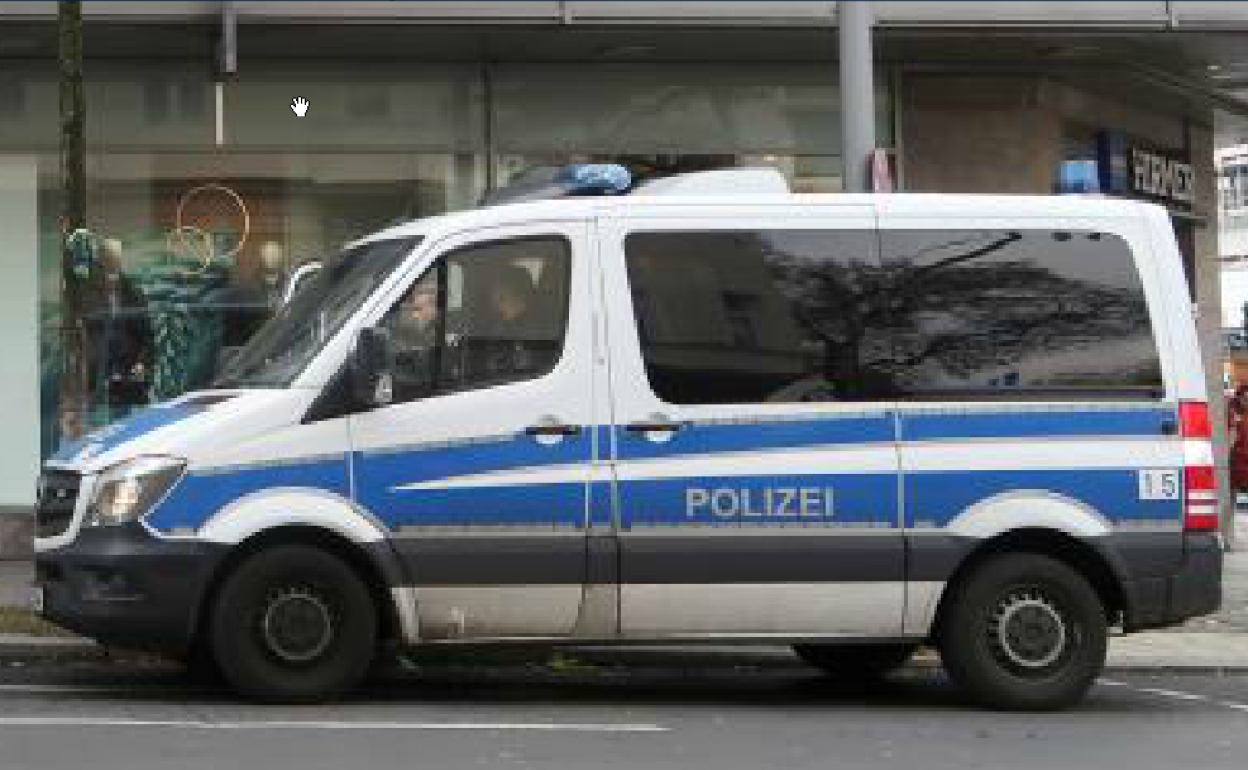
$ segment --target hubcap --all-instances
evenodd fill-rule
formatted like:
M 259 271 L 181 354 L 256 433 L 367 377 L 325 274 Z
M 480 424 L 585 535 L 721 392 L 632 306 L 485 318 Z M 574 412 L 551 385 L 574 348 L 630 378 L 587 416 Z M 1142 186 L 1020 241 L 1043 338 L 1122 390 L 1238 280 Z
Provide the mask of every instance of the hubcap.
M 332 641 L 334 633 L 333 616 L 325 600 L 314 592 L 304 588 L 289 588 L 275 593 L 269 598 L 261 619 L 261 630 L 268 649 L 278 658 L 288 663 L 303 663 L 315 659 L 325 651 Z
M 1070 638 L 1068 625 L 1062 614 L 1050 599 L 1041 592 L 1033 589 L 1012 592 L 999 603 L 990 623 L 989 633 L 993 648 L 1004 661 L 1019 668 L 1034 671 L 1046 668 L 1057 662 L 1068 648 Z

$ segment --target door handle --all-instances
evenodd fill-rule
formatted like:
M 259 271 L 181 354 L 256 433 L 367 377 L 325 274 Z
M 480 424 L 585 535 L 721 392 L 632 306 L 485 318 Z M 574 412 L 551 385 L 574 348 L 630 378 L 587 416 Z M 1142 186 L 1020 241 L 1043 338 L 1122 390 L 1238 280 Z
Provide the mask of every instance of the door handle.
M 675 432 L 685 427 L 689 423 L 683 422 L 677 422 L 661 420 L 653 420 L 651 421 L 641 421 L 627 424 L 623 427 L 627 431 L 635 433 L 662 432 Z
M 531 436 L 558 436 L 562 437 L 578 435 L 582 430 L 582 426 L 576 425 L 557 423 L 544 423 L 529 426 L 524 429 L 525 434 Z

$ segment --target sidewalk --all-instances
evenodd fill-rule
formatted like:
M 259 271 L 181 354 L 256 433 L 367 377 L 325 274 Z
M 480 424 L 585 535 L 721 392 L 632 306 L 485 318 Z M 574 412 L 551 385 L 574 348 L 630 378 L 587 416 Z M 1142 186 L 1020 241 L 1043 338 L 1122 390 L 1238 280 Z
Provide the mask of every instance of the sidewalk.
M 30 596 L 29 588 L 33 580 L 33 565 L 31 560 L 0 560 L 0 607 L 21 607 L 28 606 Z

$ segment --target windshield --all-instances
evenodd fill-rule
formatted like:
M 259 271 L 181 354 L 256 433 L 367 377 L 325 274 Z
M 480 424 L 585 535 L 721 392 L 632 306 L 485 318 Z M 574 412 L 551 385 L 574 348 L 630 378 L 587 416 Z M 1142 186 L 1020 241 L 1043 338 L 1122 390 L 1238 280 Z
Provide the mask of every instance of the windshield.
M 307 366 L 324 346 L 411 251 L 421 238 L 410 237 L 368 243 L 347 250 L 324 262 L 324 266 L 313 276 L 302 282 L 290 303 L 264 324 L 233 361 L 228 364 L 215 383 L 216 387 L 287 387 Z

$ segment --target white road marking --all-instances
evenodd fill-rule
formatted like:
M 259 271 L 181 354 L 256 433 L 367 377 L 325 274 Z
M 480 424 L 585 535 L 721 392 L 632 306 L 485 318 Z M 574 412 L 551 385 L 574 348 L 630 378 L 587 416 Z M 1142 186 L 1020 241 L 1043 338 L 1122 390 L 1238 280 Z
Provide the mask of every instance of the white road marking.
M 400 731 L 411 730 L 589 732 L 615 733 L 640 733 L 667 732 L 669 728 L 654 724 L 602 723 L 513 722 L 392 722 L 302 720 L 224 721 L 78 717 L 0 717 L 0 727 L 116 727 L 163 728 L 201 730 L 359 730 Z
M 1245 704 L 1218 700 L 1220 701 L 1212 701 L 1217 704 L 1217 705 L 1232 709 L 1248 712 L 1248 704 Z
M 1201 695 L 1166 689 L 1158 688 L 1133 688 L 1140 692 L 1148 693 L 1179 700 L 1190 701 L 1198 701 L 1207 702 L 1212 699 Z
M 1239 711 L 1248 712 L 1248 704 L 1226 701 L 1198 694 L 1162 688 L 1140 687 L 1124 682 L 1102 678 L 1097 680 L 1098 685 L 1125 687 L 1133 691 L 1186 702 L 1199 702 Z

